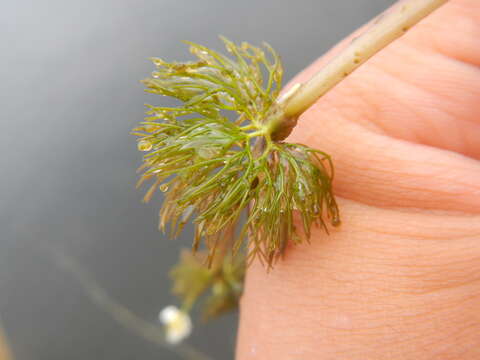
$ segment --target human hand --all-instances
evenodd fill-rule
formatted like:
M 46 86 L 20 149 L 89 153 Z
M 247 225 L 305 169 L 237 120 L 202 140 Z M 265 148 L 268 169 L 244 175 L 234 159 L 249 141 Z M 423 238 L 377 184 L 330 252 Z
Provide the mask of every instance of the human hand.
M 320 229 L 313 229 L 311 244 L 289 247 L 285 255 L 268 274 L 260 264 L 253 264 L 248 272 L 245 292 L 242 302 L 237 356 L 238 360 L 383 359 L 480 359 L 480 199 L 480 4 L 479 0 L 452 0 L 374 57 L 304 113 L 288 141 L 304 143 L 331 154 L 335 165 L 334 191 L 337 195 L 343 223 L 328 236 Z M 294 81 L 304 82 L 341 47 L 345 42 L 303 72 Z

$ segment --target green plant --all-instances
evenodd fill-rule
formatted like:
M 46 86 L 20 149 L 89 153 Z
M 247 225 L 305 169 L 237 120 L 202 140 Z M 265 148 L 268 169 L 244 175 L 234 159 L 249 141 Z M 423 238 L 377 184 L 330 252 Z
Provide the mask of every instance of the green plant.
M 177 107 L 150 107 L 147 118 L 135 132 L 140 138 L 138 149 L 149 152 L 144 156 L 143 173 L 139 183 L 149 180 L 154 181 L 144 198 L 147 202 L 158 188 L 166 193 L 166 199 L 160 213 L 160 227 L 164 230 L 169 222 L 172 236 L 177 236 L 191 216 L 195 216 L 195 233 L 193 249 L 197 250 L 202 240 L 208 250 L 207 262 L 210 267 L 215 256 L 222 256 L 226 249 L 232 249 L 235 255 L 247 240 L 248 261 L 257 258 L 271 266 L 290 240 L 296 243 L 309 238 L 311 225 L 315 223 L 327 229 L 324 218 L 328 217 L 334 225 L 339 223 L 338 209 L 332 191 L 333 166 L 329 156 L 321 151 L 303 145 L 283 142 L 284 134 L 278 120 L 283 117 L 283 110 L 277 101 L 280 90 L 283 70 L 278 55 L 267 45 L 264 45 L 271 58 L 261 49 L 243 42 L 240 46 L 222 38 L 233 59 L 200 45 L 189 43 L 191 52 L 198 57 L 198 61 L 189 63 L 168 63 L 158 58 L 152 59 L 157 68 L 150 79 L 143 80 L 150 93 L 174 97 L 183 103 Z M 301 218 L 303 237 L 294 224 L 293 217 L 296 210 Z M 236 233 L 235 227 L 245 213 L 245 222 Z M 233 112 L 236 117 L 232 122 L 224 112 Z
M 169 223 L 172 237 L 177 236 L 192 217 L 195 228 L 192 256 L 183 254 L 180 263 L 173 269 L 174 291 L 183 301 L 182 312 L 189 312 L 195 301 L 210 289 L 212 293 L 205 303 L 204 314 L 215 315 L 237 304 L 243 283 L 244 266 L 257 259 L 271 269 L 290 241 L 294 244 L 309 240 L 311 227 L 315 224 L 328 231 L 328 222 L 335 226 L 340 224 L 339 210 L 332 192 L 333 164 L 328 154 L 304 145 L 284 142 L 296 124 L 299 116 L 322 96 L 372 56 L 448 0 L 410 0 L 401 3 L 390 12 L 377 19 L 372 27 L 352 43 L 306 83 L 294 85 L 280 97 L 283 70 L 279 57 L 269 45 L 259 48 L 246 43 L 238 45 L 222 37 L 230 57 L 200 45 L 188 42 L 191 52 L 197 57 L 197 61 L 184 63 L 168 62 L 158 58 L 152 59 L 157 68 L 144 83 L 150 93 L 176 98 L 180 104 L 175 107 L 149 106 L 146 119 L 133 132 L 140 137 L 137 148 L 146 153 L 138 186 L 147 181 L 152 182 L 143 200 L 149 201 L 157 189 L 167 194 L 160 215 L 160 228 L 165 231 Z M 201 244 L 205 245 L 206 252 L 194 257 Z

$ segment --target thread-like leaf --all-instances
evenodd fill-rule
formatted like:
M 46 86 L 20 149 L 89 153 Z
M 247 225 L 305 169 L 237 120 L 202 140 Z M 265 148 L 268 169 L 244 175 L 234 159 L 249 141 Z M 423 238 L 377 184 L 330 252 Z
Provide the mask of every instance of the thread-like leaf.
M 247 243 L 248 261 L 257 258 L 271 266 L 290 240 L 296 243 L 309 238 L 312 225 L 316 224 L 326 229 L 325 217 L 335 224 L 339 222 L 338 210 L 332 191 L 333 165 L 327 154 L 300 144 L 292 144 L 272 140 L 271 118 L 282 112 L 276 100 L 280 91 L 283 71 L 279 56 L 268 44 L 263 49 L 244 42 L 239 46 L 222 37 L 226 49 L 233 57 L 228 57 L 204 46 L 188 42 L 191 52 L 198 57 L 197 61 L 184 63 L 168 62 L 158 58 L 152 58 L 157 70 L 144 82 L 148 92 L 177 98 L 182 104 L 176 107 L 148 106 L 147 118 L 132 132 L 139 137 L 139 149 L 146 152 L 141 169 L 143 174 L 138 182 L 154 181 L 144 199 L 149 201 L 157 188 L 167 194 L 160 215 L 160 227 L 165 230 L 167 224 L 171 224 L 173 236 L 177 236 L 189 219 L 194 217 L 195 233 L 193 249 L 197 249 L 203 240 L 209 254 L 207 258 L 212 262 L 217 248 L 227 249 L 232 248 L 234 253 Z M 303 230 L 295 228 L 293 219 L 294 213 L 299 213 Z M 244 220 L 236 235 L 232 230 L 245 214 Z M 234 117 L 229 119 L 228 113 L 234 113 Z

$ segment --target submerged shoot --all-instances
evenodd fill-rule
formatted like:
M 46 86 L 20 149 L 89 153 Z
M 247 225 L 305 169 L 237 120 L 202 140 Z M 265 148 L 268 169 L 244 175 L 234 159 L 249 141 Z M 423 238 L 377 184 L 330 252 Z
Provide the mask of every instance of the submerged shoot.
M 153 58 L 156 69 L 150 78 L 143 80 L 148 92 L 177 99 L 181 105 L 174 107 L 148 106 L 147 117 L 133 132 L 139 136 L 138 149 L 144 153 L 140 183 L 151 182 L 144 200 L 149 201 L 157 189 L 167 194 L 160 212 L 160 228 L 165 231 L 168 225 L 172 236 L 177 236 L 191 218 L 195 227 L 193 246 L 194 252 L 203 244 L 208 251 L 207 262 L 210 266 L 216 256 L 224 256 L 229 249 L 235 253 L 242 248 L 246 250 L 248 261 L 258 259 L 271 267 L 289 242 L 298 243 L 309 238 L 313 224 L 327 229 L 327 220 L 334 225 L 339 224 L 339 213 L 332 191 L 333 166 L 329 155 L 305 145 L 284 142 L 280 120 L 285 118 L 279 99 L 283 70 L 279 56 L 267 43 L 261 48 L 245 43 L 238 45 L 222 37 L 230 57 L 200 45 L 188 42 L 191 53 L 197 57 L 196 61 L 180 63 Z M 293 221 L 296 213 L 301 221 Z

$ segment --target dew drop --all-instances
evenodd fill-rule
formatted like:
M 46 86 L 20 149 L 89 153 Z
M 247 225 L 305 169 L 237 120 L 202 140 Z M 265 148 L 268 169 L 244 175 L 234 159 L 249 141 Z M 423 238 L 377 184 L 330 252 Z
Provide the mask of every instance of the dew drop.
M 341 223 L 341 221 L 338 215 L 334 215 L 334 216 L 331 221 L 332 225 L 336 227 L 340 225 Z
M 159 186 L 159 190 L 162 192 L 167 192 L 169 188 L 168 184 L 163 184 Z
M 142 140 L 140 141 L 139 141 L 137 146 L 139 151 L 147 151 L 151 150 L 153 146 L 151 142 L 147 140 Z

